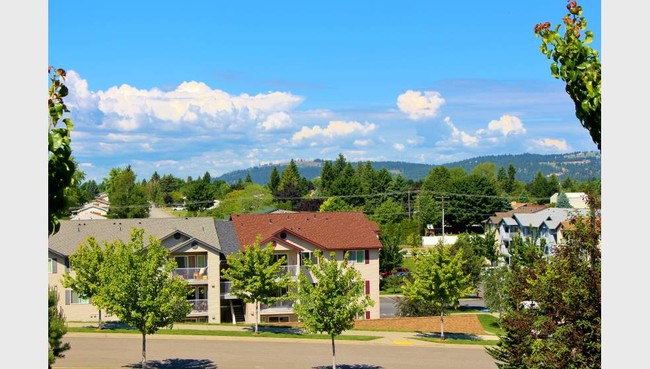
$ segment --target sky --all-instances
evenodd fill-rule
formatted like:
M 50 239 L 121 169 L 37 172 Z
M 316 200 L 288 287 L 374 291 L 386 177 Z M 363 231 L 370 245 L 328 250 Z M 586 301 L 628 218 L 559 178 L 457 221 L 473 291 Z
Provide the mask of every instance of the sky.
M 436 2 L 432 1 L 225 2 L 221 1 L 168 2 L 128 1 L 95 2 L 54 0 L 48 3 L 47 64 L 66 70 L 70 94 L 66 99 L 75 126 L 72 135 L 73 154 L 87 180 L 102 181 L 112 168 L 131 166 L 140 180 L 150 178 L 153 173 L 195 178 L 209 172 L 212 177 L 253 166 L 314 159 L 335 160 L 340 153 L 349 161 L 402 161 L 437 165 L 484 155 L 532 153 L 549 154 L 598 150 L 575 116 L 574 104 L 564 90 L 565 83 L 550 76 L 550 62 L 540 51 L 541 40 L 532 31 L 537 22 L 561 23 L 566 11 L 566 0 L 545 0 L 519 4 L 509 1 Z M 601 2 L 579 1 L 595 39 L 591 46 L 600 52 Z

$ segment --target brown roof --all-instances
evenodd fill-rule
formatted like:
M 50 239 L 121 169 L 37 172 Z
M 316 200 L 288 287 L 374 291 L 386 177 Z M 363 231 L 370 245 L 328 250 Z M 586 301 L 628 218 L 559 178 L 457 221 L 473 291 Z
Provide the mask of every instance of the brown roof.
M 304 239 L 313 244 L 326 250 L 343 250 L 383 248 L 378 238 L 379 228 L 376 223 L 367 219 L 363 213 L 359 212 L 299 212 L 295 213 L 247 214 L 232 214 L 231 219 L 241 246 L 254 244 L 258 235 L 264 240 L 272 238 L 280 232 L 284 230 Z
M 520 203 L 512 202 L 513 210 L 505 212 L 498 212 L 493 215 L 489 217 L 489 221 L 493 224 L 498 224 L 505 217 L 511 217 L 515 214 L 528 213 L 534 213 L 547 208 L 547 205 L 542 205 L 530 203 Z

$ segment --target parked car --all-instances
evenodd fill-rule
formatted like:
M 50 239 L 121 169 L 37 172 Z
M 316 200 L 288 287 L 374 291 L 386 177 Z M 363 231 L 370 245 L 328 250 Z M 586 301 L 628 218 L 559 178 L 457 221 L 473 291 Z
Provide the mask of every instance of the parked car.
M 395 275 L 401 277 L 406 277 L 410 276 L 410 271 L 408 268 L 402 267 L 397 267 L 392 270 L 393 271 L 388 271 L 381 273 L 380 277 L 383 279 L 391 275 Z
M 184 211 L 185 209 L 186 208 L 182 205 L 177 205 L 172 208 L 173 211 Z

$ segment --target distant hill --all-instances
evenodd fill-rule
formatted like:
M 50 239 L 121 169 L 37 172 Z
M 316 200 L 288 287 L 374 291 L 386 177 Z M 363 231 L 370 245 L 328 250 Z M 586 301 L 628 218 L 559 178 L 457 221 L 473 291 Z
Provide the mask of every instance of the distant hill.
M 502 167 L 507 168 L 511 163 L 517 171 L 515 179 L 527 183 L 531 182 L 539 170 L 544 176 L 556 175 L 560 181 L 568 177 L 575 180 L 582 181 L 601 178 L 601 156 L 599 152 L 577 152 L 566 154 L 514 154 L 482 156 L 442 165 L 448 168 L 458 167 L 463 168 L 468 174 L 478 163 L 491 162 L 495 164 L 498 170 Z M 440 165 L 389 161 L 371 161 L 372 166 L 377 170 L 384 168 L 394 174 L 401 173 L 406 179 L 417 180 L 425 178 L 431 169 Z M 226 173 L 216 178 L 231 183 L 236 183 L 239 179 L 244 180 L 249 173 L 252 181 L 258 184 L 266 184 L 274 166 L 281 172 L 285 169 L 288 163 L 276 165 L 264 165 Z M 322 165 L 325 160 L 320 159 L 312 160 L 300 160 L 294 159 L 301 175 L 310 180 L 320 176 Z M 358 162 L 351 162 L 354 167 Z

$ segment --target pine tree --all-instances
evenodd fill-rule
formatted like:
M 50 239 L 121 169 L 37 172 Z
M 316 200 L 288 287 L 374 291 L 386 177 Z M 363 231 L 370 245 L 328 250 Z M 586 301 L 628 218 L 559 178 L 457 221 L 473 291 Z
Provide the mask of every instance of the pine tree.
M 64 358 L 64 352 L 70 349 L 70 344 L 62 342 L 63 337 L 67 332 L 66 320 L 64 314 L 58 307 L 59 296 L 55 288 L 49 286 L 48 293 L 48 344 L 49 348 L 48 353 L 48 368 L 51 368 L 57 358 Z

